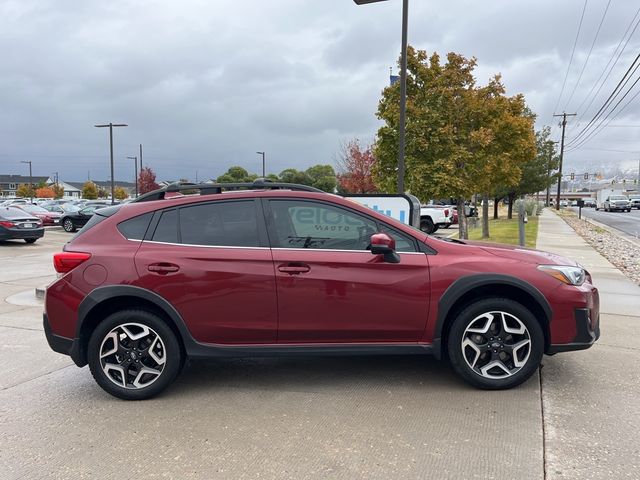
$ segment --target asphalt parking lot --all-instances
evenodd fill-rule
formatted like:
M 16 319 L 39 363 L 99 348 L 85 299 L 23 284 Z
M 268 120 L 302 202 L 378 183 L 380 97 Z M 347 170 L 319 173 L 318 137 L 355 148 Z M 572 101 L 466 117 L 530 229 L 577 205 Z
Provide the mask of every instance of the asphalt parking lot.
M 636 366 L 640 363 L 637 321 L 638 289 L 585 245 L 577 245 L 575 251 L 583 263 L 596 262 L 603 279 L 602 287 L 613 296 L 603 302 L 603 338 L 592 350 L 545 358 L 542 373 L 515 390 L 496 392 L 477 391 L 456 378 L 446 363 L 427 357 L 344 357 L 218 360 L 188 364 L 176 383 L 162 396 L 145 402 L 126 402 L 110 397 L 95 384 L 87 368 L 79 369 L 67 358 L 49 350 L 41 326 L 41 307 L 33 297 L 33 289 L 52 280 L 51 253 L 59 250 L 70 235 L 52 229 L 33 246 L 18 242 L 0 243 L 0 330 L 2 337 L 0 381 L 0 478 L 107 478 L 130 479 L 165 478 L 268 479 L 439 478 L 448 479 L 639 478 L 640 380 Z M 547 234 L 545 249 L 567 244 L 565 229 L 557 236 Z M 557 227 L 555 217 L 541 225 L 541 232 Z

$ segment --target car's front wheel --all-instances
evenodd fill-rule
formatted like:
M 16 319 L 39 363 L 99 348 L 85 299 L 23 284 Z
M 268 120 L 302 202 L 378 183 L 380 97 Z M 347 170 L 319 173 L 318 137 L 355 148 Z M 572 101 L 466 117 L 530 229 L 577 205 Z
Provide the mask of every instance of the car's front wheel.
M 70 219 L 65 219 L 62 225 L 64 230 L 67 232 L 71 233 L 76 231 L 75 225 L 74 225 L 72 220 Z
M 162 319 L 150 312 L 138 310 L 123 310 L 110 315 L 96 327 L 90 338 L 87 351 L 90 370 L 95 380 L 105 391 L 118 398 L 130 400 L 140 400 L 153 397 L 170 385 L 179 372 L 182 364 L 182 353 L 176 335 Z
M 504 389 L 516 386 L 527 380 L 538 369 L 544 350 L 544 336 L 539 322 L 529 310 L 517 302 L 503 298 L 488 298 L 473 303 L 462 310 L 452 324 L 449 334 L 447 347 L 450 360 L 455 371 L 466 381 L 472 385 L 484 389 Z

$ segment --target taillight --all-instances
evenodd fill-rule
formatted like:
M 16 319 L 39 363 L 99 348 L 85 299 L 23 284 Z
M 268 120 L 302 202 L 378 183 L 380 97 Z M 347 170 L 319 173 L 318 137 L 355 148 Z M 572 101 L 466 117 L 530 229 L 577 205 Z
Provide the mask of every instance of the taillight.
M 0 226 L 7 228 L 12 228 L 16 226 L 17 225 L 13 222 L 7 221 L 0 221 Z
M 53 258 L 55 271 L 59 273 L 67 273 L 69 272 L 90 258 L 92 254 L 81 252 L 63 252 L 59 253 L 55 253 Z

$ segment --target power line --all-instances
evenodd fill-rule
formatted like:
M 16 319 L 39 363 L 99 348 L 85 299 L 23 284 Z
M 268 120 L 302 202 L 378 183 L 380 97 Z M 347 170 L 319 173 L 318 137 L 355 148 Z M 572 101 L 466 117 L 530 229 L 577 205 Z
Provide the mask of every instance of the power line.
M 565 105 L 565 110 L 566 110 L 574 95 L 583 75 L 599 35 L 602 26 L 605 19 L 612 0 L 609 0 L 606 6 L 598 27 L 589 51 L 586 59 L 581 70 L 570 96 Z
M 585 135 L 594 123 L 600 118 L 611 103 L 618 95 L 633 75 L 640 65 L 639 61 L 640 57 L 639 53 L 607 99 L 595 115 L 581 131 L 569 142 L 568 146 L 570 146 L 580 139 L 584 135 Z
M 634 16 L 629 24 L 607 64 L 602 71 L 599 77 L 594 84 L 589 92 L 585 97 L 576 110 L 582 112 L 574 125 L 578 125 L 585 113 L 589 111 L 590 108 L 608 79 L 638 27 L 640 24 L 640 9 L 639 7 Z M 583 111 L 582 107 L 591 96 L 591 100 L 587 106 Z M 598 89 L 592 97 L 591 95 L 598 84 L 599 84 Z M 627 38 L 627 35 L 635 21 L 635 25 Z M 616 55 L 616 53 L 624 41 L 621 51 Z M 605 74 L 606 71 L 606 77 L 600 83 L 600 81 Z M 615 62 L 613 60 L 615 56 Z
M 627 106 L 635 100 L 640 94 L 640 89 L 634 96 L 629 99 L 625 104 L 614 116 L 609 119 L 607 123 L 601 126 L 588 137 L 582 140 L 579 144 L 574 147 L 574 149 L 577 149 L 593 138 L 598 134 L 605 128 L 621 113 L 625 110 Z M 636 84 L 640 81 L 640 76 L 636 80 L 625 94 L 618 102 L 614 107 L 612 111 L 623 101 L 630 92 Z
M 582 12 L 579 23 L 578 28 L 574 42 L 572 51 L 567 69 L 563 82 L 560 94 L 553 110 L 554 114 L 557 109 L 565 89 L 566 84 L 575 52 L 583 21 L 588 1 L 589 0 L 585 0 Z

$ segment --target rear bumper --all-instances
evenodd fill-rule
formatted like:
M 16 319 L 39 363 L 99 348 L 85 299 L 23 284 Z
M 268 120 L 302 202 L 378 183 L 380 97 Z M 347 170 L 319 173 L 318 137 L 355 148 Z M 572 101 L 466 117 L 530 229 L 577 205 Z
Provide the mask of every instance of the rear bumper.
M 78 339 L 73 339 L 57 335 L 52 332 L 49 322 L 47 314 L 43 312 L 43 325 L 46 338 L 49 345 L 52 350 L 58 353 L 70 356 L 76 365 L 80 367 L 84 366 L 86 363 L 81 360 L 79 345 Z
M 587 308 L 579 308 L 575 310 L 576 334 L 572 342 L 564 344 L 550 344 L 546 353 L 550 355 L 563 352 L 588 349 L 600 338 L 599 311 L 595 311 L 596 318 L 590 318 L 591 310 Z
M 19 239 L 36 239 L 40 238 L 44 236 L 44 228 L 40 228 L 24 230 L 10 228 L 0 227 L 0 240 Z

